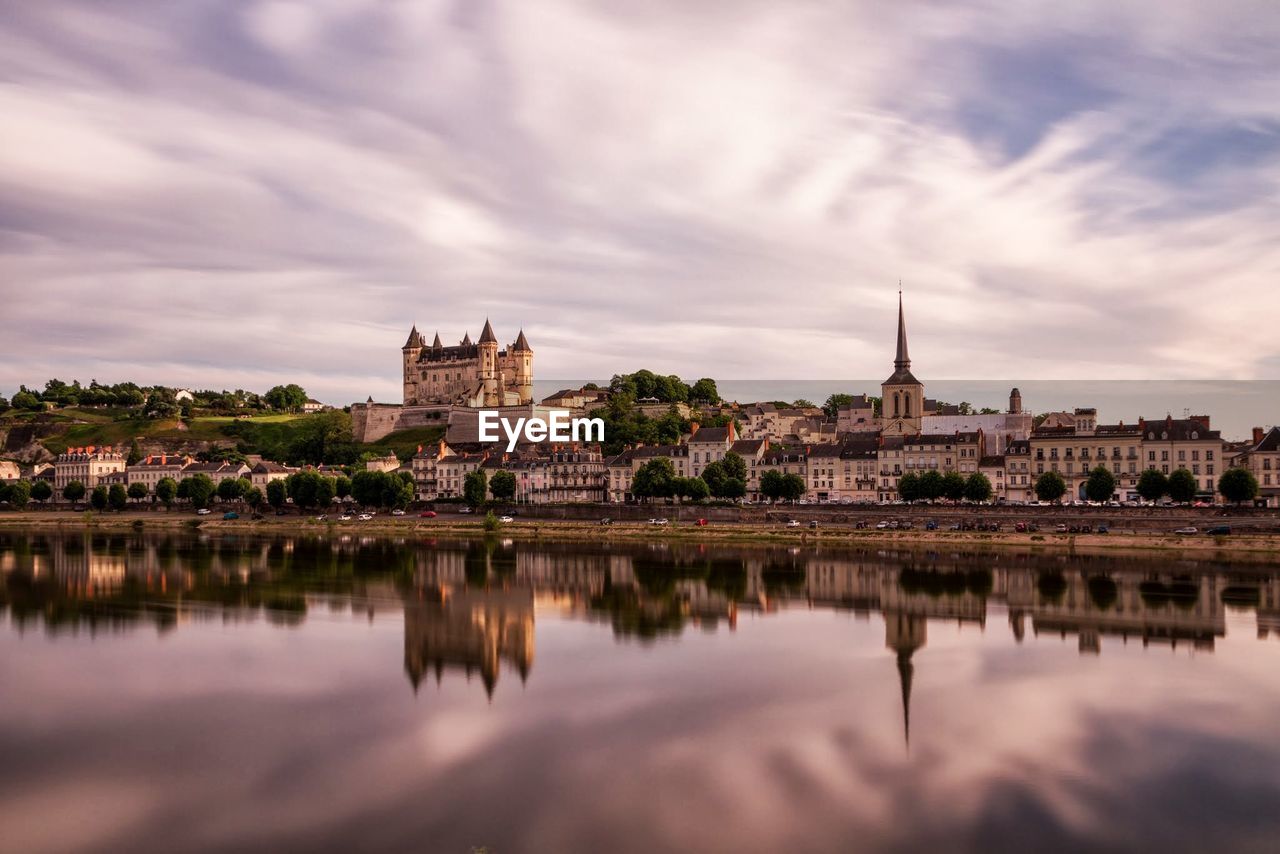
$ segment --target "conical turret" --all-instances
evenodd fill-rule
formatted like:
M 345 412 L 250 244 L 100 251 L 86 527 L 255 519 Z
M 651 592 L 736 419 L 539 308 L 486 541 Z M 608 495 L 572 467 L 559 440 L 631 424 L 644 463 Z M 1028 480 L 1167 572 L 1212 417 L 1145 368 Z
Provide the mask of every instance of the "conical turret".
M 402 349 L 417 349 L 423 347 L 423 341 L 422 337 L 416 328 L 416 323 L 412 328 L 405 345 Z
M 438 350 L 442 349 L 442 343 L 438 331 L 435 334 L 434 339 L 432 345 L 432 350 Z
M 528 343 L 523 330 L 521 329 L 513 346 L 513 352 L 532 352 L 531 348 Z
M 469 335 L 469 332 L 466 332 L 460 346 L 467 347 L 472 346 L 472 342 Z
M 491 343 L 497 345 L 497 338 L 488 319 L 486 319 L 482 332 L 479 339 L 478 343 L 483 344 Z

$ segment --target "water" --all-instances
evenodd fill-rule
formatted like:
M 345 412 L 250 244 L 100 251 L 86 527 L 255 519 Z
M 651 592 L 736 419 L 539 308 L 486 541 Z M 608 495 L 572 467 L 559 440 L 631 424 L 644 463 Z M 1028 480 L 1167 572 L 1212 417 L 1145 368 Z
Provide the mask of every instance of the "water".
M 1275 850 L 1280 817 L 1280 573 L 1273 567 L 1116 558 L 670 546 L 172 535 L 54 536 L 0 533 L 0 825 L 4 851 L 491 851 L 1206 850 Z

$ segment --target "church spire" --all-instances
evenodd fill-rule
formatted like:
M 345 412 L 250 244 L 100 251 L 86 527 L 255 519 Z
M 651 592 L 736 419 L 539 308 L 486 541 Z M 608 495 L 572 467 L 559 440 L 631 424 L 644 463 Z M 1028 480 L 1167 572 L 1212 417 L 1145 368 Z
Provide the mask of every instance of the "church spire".
M 897 654 L 897 667 L 899 675 L 902 700 L 905 744 L 909 747 L 909 720 L 911 687 L 914 668 L 911 659 L 912 652 L 900 650 Z
M 908 370 L 910 366 L 902 298 L 901 282 L 900 284 L 899 293 L 899 310 L 897 332 L 897 345 L 895 361 L 895 370 L 899 371 Z

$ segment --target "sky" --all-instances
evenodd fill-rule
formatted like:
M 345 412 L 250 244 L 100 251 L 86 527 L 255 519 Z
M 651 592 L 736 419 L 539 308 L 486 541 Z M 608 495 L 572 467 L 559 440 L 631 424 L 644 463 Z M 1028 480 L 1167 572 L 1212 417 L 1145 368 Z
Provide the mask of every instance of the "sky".
M 901 280 L 915 373 L 923 379 L 1280 379 L 1280 6 L 1271 0 L 1206 2 L 829 2 L 397 2 L 393 0 L 185 0 L 181 3 L 0 0 L 0 395 L 50 378 L 256 390 L 296 381 L 327 403 L 400 399 L 400 349 L 412 324 L 453 344 L 490 318 L 503 344 L 525 329 L 539 379 L 600 377 L 640 368 L 721 379 L 812 379 L 889 374 Z

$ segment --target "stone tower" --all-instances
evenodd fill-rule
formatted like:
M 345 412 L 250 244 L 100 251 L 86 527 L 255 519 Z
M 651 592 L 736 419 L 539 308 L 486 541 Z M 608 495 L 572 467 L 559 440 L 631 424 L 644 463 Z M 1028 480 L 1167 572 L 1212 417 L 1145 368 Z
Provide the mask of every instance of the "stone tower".
M 1011 391 L 1009 399 L 1009 403 L 1008 414 L 1022 414 L 1022 401 L 1020 391 L 1016 386 Z
M 407 340 L 402 350 L 403 358 L 403 399 L 407 401 L 416 397 L 417 389 L 414 367 L 424 346 L 424 342 L 415 324 L 412 328 Z
M 521 402 L 532 402 L 533 397 L 532 382 L 533 373 L 532 368 L 533 352 L 528 343 L 522 328 L 511 350 L 515 363 L 515 379 Z
M 480 362 L 480 376 L 483 394 L 483 405 L 489 407 L 502 405 L 503 401 L 500 391 L 498 360 L 498 341 L 487 318 L 485 324 L 477 344 Z
M 901 290 L 900 289 L 896 353 L 893 373 L 882 385 L 882 434 L 894 436 L 920 434 L 924 402 L 924 385 L 911 374 L 910 367 Z

